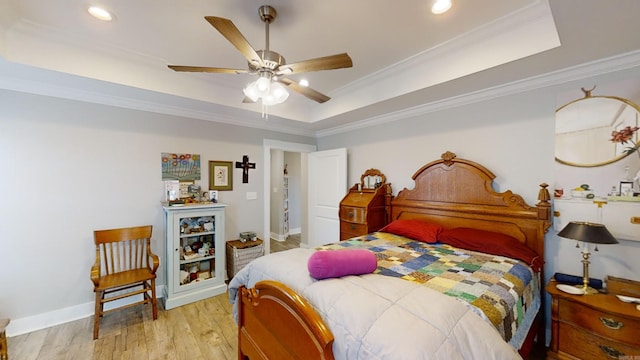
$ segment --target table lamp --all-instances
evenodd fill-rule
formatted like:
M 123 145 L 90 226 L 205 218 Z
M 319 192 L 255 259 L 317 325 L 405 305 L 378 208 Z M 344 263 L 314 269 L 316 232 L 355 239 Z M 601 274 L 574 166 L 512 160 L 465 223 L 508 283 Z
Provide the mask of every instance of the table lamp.
M 582 290 L 584 294 L 594 294 L 598 292 L 597 290 L 588 286 L 589 282 L 589 260 L 590 254 L 587 243 L 596 243 L 595 251 L 598 251 L 597 244 L 614 244 L 619 243 L 603 224 L 592 223 L 588 222 L 582 222 L 572 221 L 563 228 L 558 234 L 558 236 L 583 242 L 582 258 L 583 256 L 583 285 L 575 285 Z

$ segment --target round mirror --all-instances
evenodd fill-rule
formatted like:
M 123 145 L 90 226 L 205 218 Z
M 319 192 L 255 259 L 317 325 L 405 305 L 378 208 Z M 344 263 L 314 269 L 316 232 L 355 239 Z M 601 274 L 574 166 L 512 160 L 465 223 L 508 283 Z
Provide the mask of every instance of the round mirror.
M 624 152 L 631 144 L 616 143 L 611 141 L 613 131 L 619 131 L 628 126 L 634 127 L 639 125 L 640 107 L 629 100 L 613 96 L 591 96 L 591 90 L 581 89 L 585 93 L 585 97 L 566 104 L 556 110 L 555 151 L 556 161 L 567 165 L 581 167 L 589 167 L 600 166 L 615 162 L 630 154 Z M 635 145 L 639 142 L 637 133 L 632 140 Z

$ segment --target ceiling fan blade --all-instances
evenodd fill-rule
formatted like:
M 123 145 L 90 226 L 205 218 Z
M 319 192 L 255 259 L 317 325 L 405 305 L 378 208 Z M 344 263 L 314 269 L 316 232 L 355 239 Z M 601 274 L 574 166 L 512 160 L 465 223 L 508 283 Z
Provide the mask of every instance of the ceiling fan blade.
M 324 57 L 307 60 L 290 64 L 281 65 L 276 73 L 284 75 L 316 71 L 336 69 L 352 67 L 353 65 L 352 60 L 347 53 L 338 54 Z
M 195 72 L 218 73 L 224 73 L 233 74 L 248 73 L 248 70 L 238 69 L 223 68 L 209 67 L 189 66 L 171 65 L 167 66 L 175 71 L 184 72 Z
M 264 66 L 263 60 L 261 58 L 250 44 L 231 20 L 213 16 L 206 16 L 205 19 L 213 26 L 232 44 L 236 47 L 249 62 L 260 67 Z
M 257 101 L 254 101 L 250 98 L 246 96 L 243 99 L 242 103 L 254 103 Z
M 310 99 L 315 101 L 319 103 L 323 103 L 331 99 L 331 98 L 315 90 L 308 87 L 301 86 L 296 82 L 292 80 L 285 78 L 279 78 L 278 82 L 282 83 L 288 87 Z

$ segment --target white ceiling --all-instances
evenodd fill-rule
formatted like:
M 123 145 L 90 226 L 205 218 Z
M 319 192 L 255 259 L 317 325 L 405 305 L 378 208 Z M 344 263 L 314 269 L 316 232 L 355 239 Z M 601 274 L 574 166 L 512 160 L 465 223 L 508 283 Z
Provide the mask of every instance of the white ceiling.
M 0 87 L 243 125 L 277 129 L 306 135 L 351 126 L 417 107 L 500 85 L 538 76 L 592 61 L 638 50 L 640 43 L 640 2 L 627 0 L 454 0 L 452 11 L 440 16 L 429 13 L 430 0 L 407 0 L 392 4 L 383 0 L 317 1 L 273 0 L 181 0 L 77 0 L 55 1 L 29 0 L 0 0 Z M 252 75 L 180 73 L 167 69 L 167 64 L 239 68 L 247 68 L 245 58 L 205 20 L 204 16 L 212 15 L 230 19 L 257 51 L 265 47 L 265 28 L 258 15 L 258 7 L 265 4 L 273 5 L 279 14 L 270 27 L 270 49 L 283 55 L 289 63 L 345 52 L 353 59 L 354 67 L 291 76 L 295 81 L 306 77 L 313 88 L 331 97 L 330 101 L 320 105 L 294 92 L 284 104 L 269 107 L 269 120 L 261 119 L 259 104 L 243 104 L 242 88 L 253 79 Z M 89 16 L 85 9 L 91 4 L 100 5 L 115 13 L 115 22 L 101 22 Z

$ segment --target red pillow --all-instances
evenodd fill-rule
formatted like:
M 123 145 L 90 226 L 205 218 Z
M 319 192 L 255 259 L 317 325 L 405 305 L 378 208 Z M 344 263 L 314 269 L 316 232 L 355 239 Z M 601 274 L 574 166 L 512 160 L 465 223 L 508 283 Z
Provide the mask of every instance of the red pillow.
M 443 231 L 443 227 L 439 225 L 419 220 L 395 220 L 378 231 L 385 232 L 406 237 L 419 241 L 429 243 L 436 243 L 438 240 L 438 235 Z
M 446 230 L 439 234 L 438 239 L 440 242 L 448 244 L 452 246 L 464 249 L 513 258 L 523 261 L 530 265 L 534 271 L 540 271 L 544 263 L 538 254 L 515 238 L 504 234 L 481 230 L 468 228 L 455 228 Z

